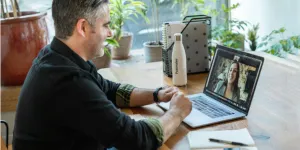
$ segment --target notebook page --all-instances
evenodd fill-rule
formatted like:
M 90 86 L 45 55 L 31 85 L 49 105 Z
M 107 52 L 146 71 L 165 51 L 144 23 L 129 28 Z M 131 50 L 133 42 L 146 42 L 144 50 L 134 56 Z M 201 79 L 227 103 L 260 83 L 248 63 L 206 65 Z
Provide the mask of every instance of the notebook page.
M 209 138 L 213 138 L 230 141 L 240 142 L 251 146 L 255 146 L 255 144 L 247 129 L 245 127 L 244 129 L 234 130 L 213 131 L 193 131 L 189 132 L 188 137 L 189 142 L 191 149 L 204 148 L 225 148 L 238 147 L 240 146 L 235 146 L 227 144 L 218 143 L 212 142 L 209 141 Z

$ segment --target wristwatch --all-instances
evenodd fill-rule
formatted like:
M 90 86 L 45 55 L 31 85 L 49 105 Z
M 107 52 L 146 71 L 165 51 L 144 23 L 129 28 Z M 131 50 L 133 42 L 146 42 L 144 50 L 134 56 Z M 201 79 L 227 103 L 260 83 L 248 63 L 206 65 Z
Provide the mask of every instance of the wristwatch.
M 163 89 L 163 87 L 160 87 L 156 89 L 153 93 L 153 97 L 155 102 L 158 103 L 159 103 L 158 95 L 159 91 Z

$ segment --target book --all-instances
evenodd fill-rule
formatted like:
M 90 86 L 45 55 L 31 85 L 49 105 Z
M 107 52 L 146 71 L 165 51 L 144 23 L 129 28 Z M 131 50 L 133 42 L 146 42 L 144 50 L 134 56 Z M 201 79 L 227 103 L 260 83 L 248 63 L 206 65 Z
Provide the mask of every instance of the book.
M 213 138 L 223 140 L 238 142 L 243 143 L 248 145 L 250 146 L 244 147 L 243 146 L 244 150 L 255 150 L 255 143 L 248 131 L 247 128 L 243 128 L 245 129 L 233 130 L 213 131 L 192 131 L 188 133 L 188 139 L 190 146 L 191 149 L 203 149 L 228 148 L 241 147 L 239 146 L 238 146 L 227 144 L 212 142 L 209 141 L 209 138 Z

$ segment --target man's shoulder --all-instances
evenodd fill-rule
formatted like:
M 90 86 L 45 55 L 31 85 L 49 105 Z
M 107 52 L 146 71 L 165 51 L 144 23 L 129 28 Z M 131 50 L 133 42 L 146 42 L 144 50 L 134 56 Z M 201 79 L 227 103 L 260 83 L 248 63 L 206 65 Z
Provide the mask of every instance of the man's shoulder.
M 48 82 L 46 83 L 53 82 L 49 84 L 55 84 L 55 82 L 61 82 L 66 79 L 74 78 L 79 77 L 77 78 L 82 77 L 82 70 L 68 58 L 61 55 L 57 53 L 50 48 L 50 45 L 48 45 L 43 48 L 40 51 L 38 55 L 34 60 L 27 76 L 29 76 L 38 79 L 41 84 L 43 84 L 43 82 Z
M 54 67 L 52 68 L 59 67 L 66 67 L 75 68 L 79 69 L 79 67 L 73 62 L 68 58 L 58 53 L 51 49 L 50 45 L 48 45 L 41 49 L 41 50 L 38 55 L 34 61 L 34 64 L 36 64 L 40 66 L 41 67 L 45 67 L 49 68 Z

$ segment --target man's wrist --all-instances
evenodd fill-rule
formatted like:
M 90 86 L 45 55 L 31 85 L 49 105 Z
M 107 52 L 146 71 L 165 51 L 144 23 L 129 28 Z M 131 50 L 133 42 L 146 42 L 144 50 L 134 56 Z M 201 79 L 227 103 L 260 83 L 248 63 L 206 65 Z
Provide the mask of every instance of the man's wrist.
M 160 101 L 158 96 L 159 92 L 159 91 L 163 89 L 163 87 L 160 87 L 156 89 L 155 90 L 153 93 L 153 98 L 154 102 L 159 103 Z
M 171 109 L 167 112 L 174 117 L 179 118 L 181 122 L 183 121 L 186 116 L 178 109 L 174 108 Z

